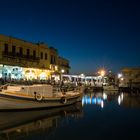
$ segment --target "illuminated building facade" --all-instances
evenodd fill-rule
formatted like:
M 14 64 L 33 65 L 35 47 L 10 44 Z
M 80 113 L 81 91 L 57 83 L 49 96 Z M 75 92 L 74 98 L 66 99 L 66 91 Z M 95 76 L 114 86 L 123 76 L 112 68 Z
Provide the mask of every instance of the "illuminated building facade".
M 48 45 L 44 43 L 40 42 L 41 43 L 33 43 L 29 42 L 19 39 L 8 36 L 0 35 L 0 78 L 13 79 L 26 79 L 33 80 L 31 79 L 45 80 L 50 79 L 53 72 L 60 72 L 57 70 L 61 69 L 59 68 L 58 57 L 59 59 L 58 53 L 56 49 L 52 47 L 48 47 Z
M 129 88 L 134 87 L 140 87 L 140 68 L 124 68 L 121 70 L 122 74 L 122 75 L 118 77 L 120 79 L 119 84 L 120 86 L 125 87 L 131 87 Z
M 57 49 L 56 49 L 53 47 L 48 48 L 50 49 L 50 68 L 53 72 L 58 71 L 58 53 Z
M 64 74 L 68 74 L 69 72 L 70 67 L 69 64 L 69 60 L 68 60 L 64 58 L 59 56 L 58 58 L 59 72 Z

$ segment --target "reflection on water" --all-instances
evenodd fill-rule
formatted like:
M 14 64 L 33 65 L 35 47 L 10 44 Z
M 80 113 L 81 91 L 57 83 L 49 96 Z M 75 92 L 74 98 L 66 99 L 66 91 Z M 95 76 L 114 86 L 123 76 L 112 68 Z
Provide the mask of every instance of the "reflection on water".
M 118 97 L 118 104 L 120 105 L 123 101 L 123 93 L 121 93 Z
M 1 112 L 0 115 L 0 140 L 11 140 L 16 139 L 20 140 L 21 138 L 25 138 L 30 136 L 31 135 L 38 133 L 44 132 L 49 135 L 54 132 L 58 125 L 64 125 L 64 119 L 67 118 L 67 124 L 68 122 L 68 118 L 77 119 L 83 117 L 82 106 L 80 102 L 76 104 L 71 106 L 58 108 L 54 109 L 37 111 L 33 111 L 15 112 Z
M 140 94 L 132 94 L 134 93 L 130 94 L 126 93 L 121 93 L 118 97 L 118 101 L 120 97 L 120 100 L 119 105 L 129 108 L 140 108 Z
M 110 102 L 111 101 L 117 101 L 118 103 L 118 105 L 133 107 L 140 107 L 140 94 L 136 94 L 138 95 L 134 94 L 126 93 L 110 92 L 104 92 L 102 93 L 88 93 L 83 96 L 82 101 L 82 106 L 89 105 L 87 104 L 95 105 L 99 105 L 102 109 L 105 105 L 105 104 Z
M 88 94 L 84 96 L 83 95 L 82 102 L 82 106 L 84 106 L 86 104 L 96 104 L 101 106 L 102 109 L 104 106 L 104 101 L 107 100 L 107 94 L 105 93 L 101 94 L 103 93 L 91 93 L 89 94 Z
M 103 139 L 108 137 L 113 138 L 118 135 L 119 140 L 121 135 L 127 137 L 127 135 L 135 137 L 137 131 L 139 130 L 136 128 L 140 126 L 139 120 L 140 116 L 140 95 L 130 94 L 126 93 L 108 92 L 104 92 L 102 93 L 87 93 L 83 95 L 82 101 L 74 105 L 61 108 L 52 109 L 48 110 L 35 111 L 13 112 L 0 112 L 0 140 L 26 140 L 32 139 L 36 140 L 63 139 L 71 140 L 72 139 L 80 139 L 80 140 L 89 138 L 94 135 L 94 139 Z M 120 132 L 116 136 L 116 130 Z

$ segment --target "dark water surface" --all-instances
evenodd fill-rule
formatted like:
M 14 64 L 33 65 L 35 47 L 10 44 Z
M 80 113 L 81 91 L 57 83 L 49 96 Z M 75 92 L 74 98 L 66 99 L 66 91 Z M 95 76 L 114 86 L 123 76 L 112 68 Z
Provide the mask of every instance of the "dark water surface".
M 106 139 L 135 139 L 139 137 L 140 131 L 140 95 L 123 93 L 110 93 L 104 92 L 106 93 L 86 93 L 83 97 L 82 102 L 72 106 L 62 108 L 49 110 L 21 112 L 12 112 L 8 113 L 0 112 L 0 140 L 60 140 L 73 140 L 77 139 L 82 140 L 91 139 L 95 140 Z

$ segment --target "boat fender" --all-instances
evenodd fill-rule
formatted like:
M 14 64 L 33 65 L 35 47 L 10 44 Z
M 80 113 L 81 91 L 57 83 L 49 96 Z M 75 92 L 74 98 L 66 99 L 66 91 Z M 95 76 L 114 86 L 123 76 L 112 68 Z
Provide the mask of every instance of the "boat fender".
M 66 104 L 67 103 L 67 99 L 64 97 L 61 98 L 61 103 Z
M 36 123 L 36 127 L 39 128 L 43 127 L 42 126 L 42 121 L 40 120 L 39 119 Z
M 35 98 L 37 101 L 41 101 L 43 97 L 42 94 L 38 93 L 35 92 L 34 95 L 35 93 Z

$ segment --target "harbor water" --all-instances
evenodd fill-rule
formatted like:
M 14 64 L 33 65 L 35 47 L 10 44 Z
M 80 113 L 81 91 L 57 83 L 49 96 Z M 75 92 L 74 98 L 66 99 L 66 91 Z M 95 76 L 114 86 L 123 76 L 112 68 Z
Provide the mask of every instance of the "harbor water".
M 106 139 L 135 139 L 139 137 L 140 121 L 140 94 L 131 93 L 103 92 L 104 93 L 98 92 L 100 93 L 86 93 L 83 95 L 82 102 L 78 102 L 78 103 L 74 105 L 61 108 L 46 110 L 33 111 L 19 112 L 0 112 L 0 140 L 77 140 L 86 140 L 91 139 L 95 140 Z

